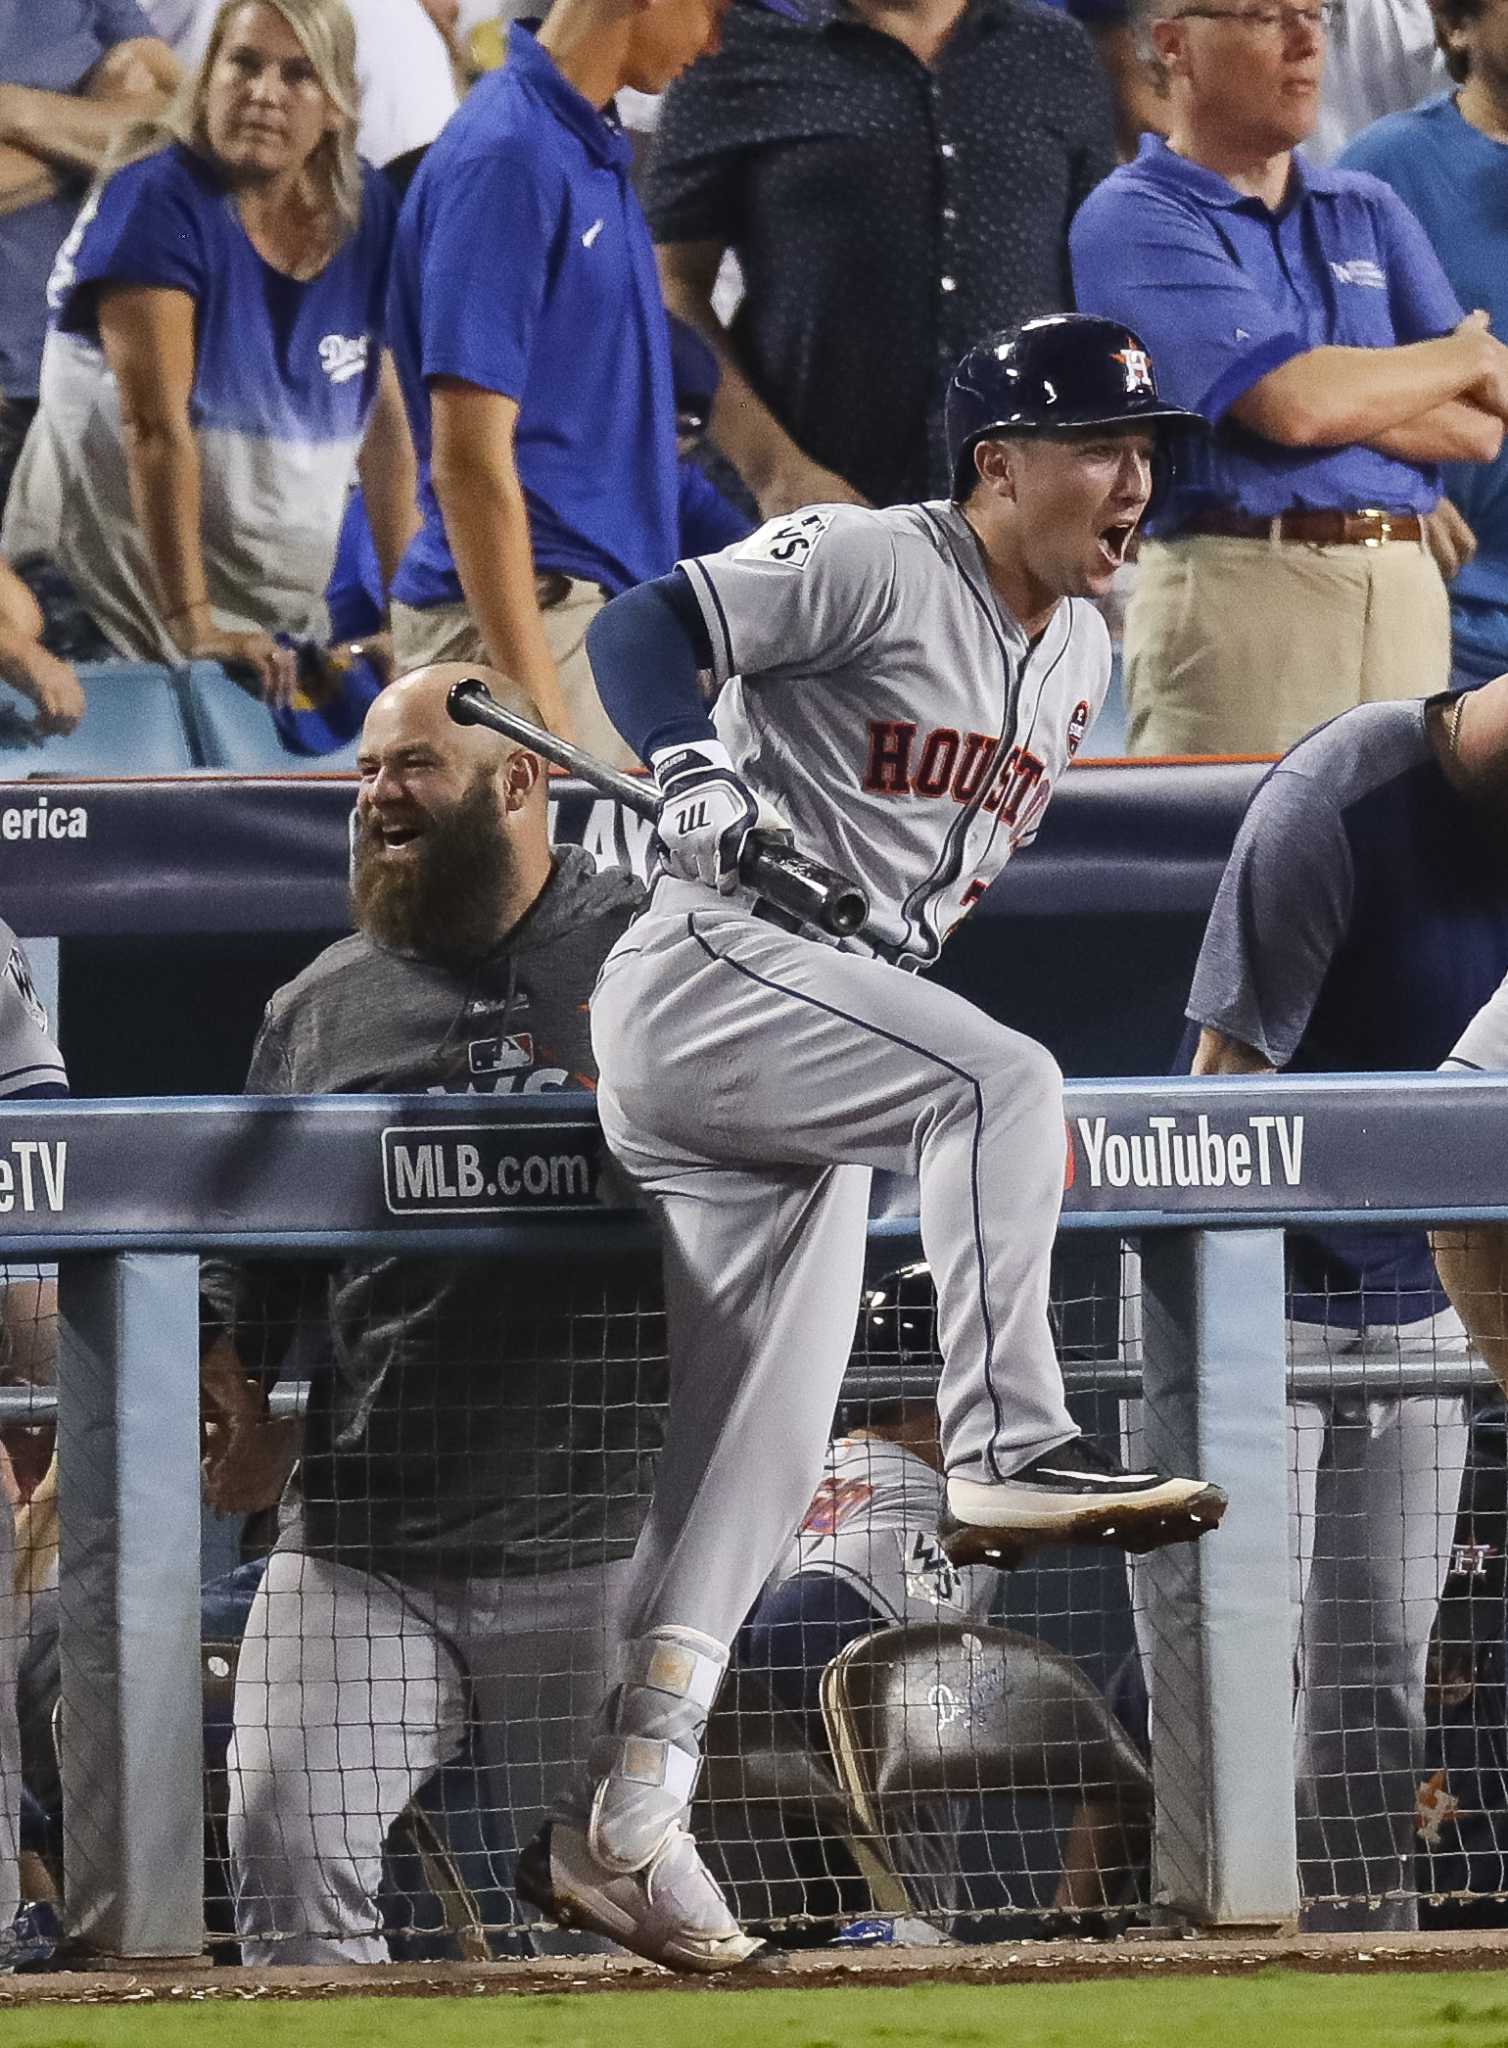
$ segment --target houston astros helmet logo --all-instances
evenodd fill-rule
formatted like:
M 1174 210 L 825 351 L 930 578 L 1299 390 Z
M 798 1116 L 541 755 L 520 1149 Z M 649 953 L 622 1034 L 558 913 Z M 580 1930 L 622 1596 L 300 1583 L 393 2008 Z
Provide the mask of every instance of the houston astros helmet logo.
M 1155 390 L 1149 357 L 1143 349 L 1129 347 L 1115 353 L 1113 359 L 1124 366 L 1127 395 L 1143 390 L 1151 392 Z

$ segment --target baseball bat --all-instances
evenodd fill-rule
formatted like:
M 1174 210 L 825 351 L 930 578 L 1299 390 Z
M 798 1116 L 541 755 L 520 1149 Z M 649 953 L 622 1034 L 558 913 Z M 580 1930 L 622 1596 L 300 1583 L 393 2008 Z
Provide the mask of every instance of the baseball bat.
M 841 939 L 860 933 L 868 918 L 869 900 L 861 886 L 769 833 L 753 833 L 740 866 L 740 879 L 775 909 Z M 631 776 L 606 765 L 587 752 L 498 704 L 480 678 L 466 678 L 452 685 L 447 696 L 447 712 L 455 723 L 484 725 L 594 786 L 639 816 L 652 821 L 657 817 L 661 797 L 652 779 Z

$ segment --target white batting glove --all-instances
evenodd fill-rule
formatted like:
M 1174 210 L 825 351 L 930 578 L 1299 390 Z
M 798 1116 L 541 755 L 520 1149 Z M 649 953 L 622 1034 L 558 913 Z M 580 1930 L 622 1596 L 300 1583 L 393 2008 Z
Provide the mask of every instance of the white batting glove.
M 722 743 L 710 739 L 656 750 L 650 763 L 662 795 L 655 829 L 670 871 L 682 879 L 696 880 L 727 895 L 738 887 L 740 863 L 750 836 L 757 829 L 786 830 L 783 820 L 766 804 L 762 804 L 739 778 Z

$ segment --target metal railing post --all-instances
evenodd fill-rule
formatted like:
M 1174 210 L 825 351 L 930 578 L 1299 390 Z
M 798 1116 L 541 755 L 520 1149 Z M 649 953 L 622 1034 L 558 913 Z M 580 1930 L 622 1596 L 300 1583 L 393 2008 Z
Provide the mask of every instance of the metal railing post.
M 126 1254 L 69 1257 L 61 1266 L 58 1425 L 62 1713 L 59 1734 L 64 1813 L 67 1923 L 70 1935 L 101 1953 L 133 1958 L 197 1955 L 203 1947 L 202 1693 L 199 1644 L 200 1494 L 198 1368 L 198 1261 L 193 1256 Z
M 1197 1542 L 1158 1551 L 1137 1571 L 1138 1588 L 1147 1603 L 1141 1634 L 1148 1653 L 1155 1797 L 1153 1900 L 1159 1911 L 1210 1928 L 1294 1924 L 1299 1906 L 1295 1828 L 1292 1699 L 1293 1632 L 1289 1561 L 1283 1235 L 1272 1229 L 1236 1232 L 1176 1231 L 1146 1234 L 1141 1259 L 1146 1447 L 1149 1457 L 1170 1470 L 1201 1473 L 1225 1487 L 1231 1500 L 1221 1529 Z

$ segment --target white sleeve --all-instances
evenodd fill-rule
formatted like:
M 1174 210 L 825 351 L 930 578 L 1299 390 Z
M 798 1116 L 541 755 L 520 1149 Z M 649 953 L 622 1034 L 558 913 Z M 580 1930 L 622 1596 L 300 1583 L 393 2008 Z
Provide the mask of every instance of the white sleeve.
M 1442 1064 L 1442 1070 L 1508 1071 L 1508 976 L 1467 1026 L 1451 1053 Z
M 889 527 L 877 513 L 853 506 L 813 506 L 771 521 L 746 538 L 713 555 L 685 560 L 679 564 L 696 596 L 712 646 L 716 680 L 788 670 L 800 674 L 831 669 L 846 663 L 872 639 L 892 611 L 896 578 L 895 547 Z
M 419 0 L 347 0 L 356 31 L 360 118 L 357 140 L 358 154 L 379 169 L 407 152 L 432 143 L 457 107 L 457 90 L 443 38 Z

